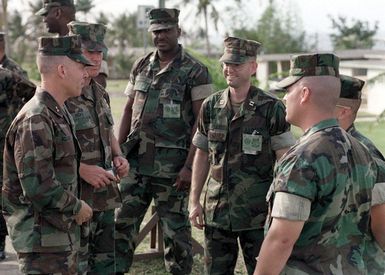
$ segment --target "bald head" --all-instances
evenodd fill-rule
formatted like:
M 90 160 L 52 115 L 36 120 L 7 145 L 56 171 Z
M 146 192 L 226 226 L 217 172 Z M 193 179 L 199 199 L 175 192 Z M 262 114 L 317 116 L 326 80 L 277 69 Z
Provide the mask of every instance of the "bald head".
M 334 112 L 334 109 L 338 101 L 340 92 L 340 82 L 339 78 L 332 76 L 314 76 L 312 77 L 305 77 L 299 80 L 299 85 L 302 85 L 302 87 L 308 87 L 311 92 L 310 102 L 313 106 L 311 107 L 323 112 Z

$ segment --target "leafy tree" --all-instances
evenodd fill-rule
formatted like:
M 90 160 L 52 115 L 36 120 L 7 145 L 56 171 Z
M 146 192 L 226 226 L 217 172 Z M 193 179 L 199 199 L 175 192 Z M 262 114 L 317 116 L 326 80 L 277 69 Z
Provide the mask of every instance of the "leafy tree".
M 335 50 L 352 49 L 371 49 L 374 45 L 374 37 L 378 30 L 378 22 L 375 23 L 373 28 L 370 27 L 368 22 L 359 20 L 353 19 L 348 22 L 347 18 L 342 16 L 335 18 L 328 16 L 331 20 L 332 26 L 336 33 L 331 34 L 330 37 L 332 41 L 333 46 Z
M 77 0 L 75 7 L 76 7 L 76 11 L 84 14 L 85 17 L 87 17 L 87 15 L 94 6 L 93 1 L 94 0 Z
M 307 42 L 306 34 L 302 28 L 300 19 L 289 12 L 284 14 L 279 11 L 274 2 L 275 1 L 270 0 L 269 4 L 257 22 L 256 28 L 250 28 L 244 27 L 238 28 L 233 31 L 235 36 L 244 37 L 249 39 L 256 40 L 262 43 L 263 51 L 265 53 L 280 53 L 301 52 L 306 51 L 315 46 L 310 46 Z

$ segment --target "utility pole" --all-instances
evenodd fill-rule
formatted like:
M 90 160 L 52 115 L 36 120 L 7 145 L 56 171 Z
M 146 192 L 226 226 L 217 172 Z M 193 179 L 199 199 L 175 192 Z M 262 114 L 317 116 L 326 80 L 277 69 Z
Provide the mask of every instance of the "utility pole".
M 165 8 L 165 0 L 159 0 L 159 8 Z

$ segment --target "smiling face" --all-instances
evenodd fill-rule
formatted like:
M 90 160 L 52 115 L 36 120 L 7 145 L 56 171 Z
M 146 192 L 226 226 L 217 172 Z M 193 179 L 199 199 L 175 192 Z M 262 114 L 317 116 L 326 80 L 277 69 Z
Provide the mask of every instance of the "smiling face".
M 165 29 L 152 31 L 152 38 L 154 46 L 161 52 L 170 52 L 175 50 L 175 49 L 178 45 L 178 39 L 180 36 L 181 32 L 180 28 L 176 27 Z
M 103 52 L 99 51 L 88 51 L 87 49 L 83 49 L 82 52 L 84 56 L 94 64 L 93 66 L 87 66 L 87 68 L 86 68 L 88 73 L 91 78 L 95 77 L 99 74 L 101 66 L 101 64 L 103 56 Z
M 246 82 L 250 82 L 251 75 L 255 74 L 256 70 L 256 66 L 257 66 L 255 61 L 251 61 L 241 64 L 236 64 L 228 63 L 224 62 L 222 66 L 223 70 L 223 74 L 226 80 L 227 84 L 231 87 L 236 89 L 237 88 L 241 87 Z

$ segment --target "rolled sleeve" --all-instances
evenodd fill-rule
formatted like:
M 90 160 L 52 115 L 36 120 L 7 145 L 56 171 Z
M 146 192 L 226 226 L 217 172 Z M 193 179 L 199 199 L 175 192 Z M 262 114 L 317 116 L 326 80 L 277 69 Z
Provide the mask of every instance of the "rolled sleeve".
M 296 141 L 293 135 L 290 131 L 286 132 L 285 132 L 279 135 L 272 136 L 271 139 L 271 145 L 273 150 L 276 151 L 284 148 L 288 148 L 294 145 Z
M 377 205 L 384 204 L 385 202 L 385 182 L 381 182 L 383 183 L 376 183 L 373 189 L 372 190 L 372 200 L 371 205 L 372 207 Z
M 281 218 L 296 221 L 307 221 L 310 215 L 311 206 L 311 202 L 309 199 L 299 196 L 284 192 L 277 192 L 275 195 L 272 212 L 271 216 L 275 218 Z
M 134 84 L 129 81 L 125 89 L 124 94 L 129 97 L 133 97 L 135 96 L 134 85 Z
M 207 98 L 208 96 L 212 94 L 213 90 L 213 88 L 212 84 L 206 84 L 202 85 L 196 86 L 191 89 L 191 97 L 192 101 L 195 101 Z
M 193 138 L 192 143 L 198 148 L 206 152 L 208 152 L 208 141 L 207 136 L 203 135 L 199 130 L 197 130 Z

